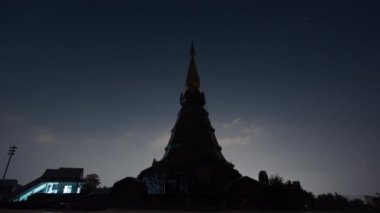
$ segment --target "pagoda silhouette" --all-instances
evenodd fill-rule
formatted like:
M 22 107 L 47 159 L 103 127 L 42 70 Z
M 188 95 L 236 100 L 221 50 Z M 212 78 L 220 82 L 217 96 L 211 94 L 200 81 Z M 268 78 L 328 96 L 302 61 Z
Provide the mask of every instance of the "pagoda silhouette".
M 259 182 L 247 176 L 243 176 L 235 169 L 233 164 L 227 161 L 224 157 L 215 135 L 215 130 L 212 126 L 208 117 L 208 113 L 204 107 L 206 103 L 205 95 L 200 89 L 200 81 L 195 60 L 195 52 L 193 44 L 190 50 L 190 61 L 187 75 L 185 83 L 185 90 L 180 96 L 180 100 L 181 110 L 179 111 L 177 120 L 171 132 L 171 136 L 165 150 L 165 152 L 161 160 L 154 159 L 150 167 L 140 172 L 137 178 L 127 177 L 115 183 L 113 187 L 113 194 L 135 202 L 145 197 L 159 197 L 166 202 L 168 198 L 177 202 L 185 202 L 183 198 L 207 202 L 222 202 L 227 199 L 234 202 L 248 201 L 249 196 L 256 195 L 262 184 Z
M 162 159 L 158 161 L 154 160 L 152 166 L 142 171 L 138 177 L 141 180 L 146 184 L 149 194 L 160 194 L 164 193 L 178 194 L 201 195 L 220 194 L 228 183 L 237 178 L 241 177 L 240 173 L 234 169 L 234 165 L 226 160 L 221 151 L 222 149 L 218 143 L 214 133 L 215 129 L 212 126 L 208 117 L 208 113 L 204 107 L 206 102 L 204 93 L 200 91 L 200 82 L 195 61 L 195 52 L 193 44 L 190 51 L 191 56 L 186 81 L 186 88 L 180 97 L 180 103 L 182 107 L 178 114 L 178 118 L 171 132 L 171 136 Z

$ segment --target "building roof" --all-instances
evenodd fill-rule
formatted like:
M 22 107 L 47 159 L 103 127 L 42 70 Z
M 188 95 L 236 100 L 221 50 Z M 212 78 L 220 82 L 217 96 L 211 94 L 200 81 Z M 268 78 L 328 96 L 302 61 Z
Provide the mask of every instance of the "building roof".
M 47 169 L 43 175 L 42 177 L 44 178 L 55 179 L 60 179 L 65 178 L 63 179 L 71 178 L 69 179 L 73 178 L 82 179 L 83 177 L 83 168 L 60 168 L 58 169 Z
M 13 192 L 18 189 L 22 187 L 22 186 L 18 184 L 17 180 L 13 179 L 7 179 L 3 180 L 0 180 L 0 201 L 2 196 L 8 196 Z
M 5 186 L 12 185 L 18 185 L 18 181 L 15 179 L 5 179 L 0 181 L 0 185 L 4 186 L 7 185 Z

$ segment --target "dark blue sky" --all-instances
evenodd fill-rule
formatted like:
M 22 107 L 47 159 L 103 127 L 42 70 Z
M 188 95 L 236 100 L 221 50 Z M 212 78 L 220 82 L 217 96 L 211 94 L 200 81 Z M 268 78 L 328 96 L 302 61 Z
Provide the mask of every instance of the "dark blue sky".
M 307 1 L 238 1 L 167 1 L 4 1 L 0 2 L 0 146 L 1 150 L 0 163 L 5 167 L 8 147 L 14 144 L 19 147 L 7 177 L 16 178 L 24 184 L 41 175 L 46 168 L 71 167 L 84 167 L 86 173 L 98 173 L 104 185 L 111 186 L 114 182 L 127 176 L 135 176 L 151 164 L 153 158 L 161 159 L 179 108 L 179 96 L 183 89 L 189 58 L 188 53 L 191 41 L 195 42 L 197 53 L 196 59 L 201 80 L 201 88 L 206 94 L 208 110 L 225 157 L 233 163 L 242 174 L 256 178 L 259 170 L 266 170 L 270 174 L 279 174 L 287 179 L 300 180 L 305 189 L 316 193 L 337 192 L 344 194 L 373 194 L 380 191 L 380 171 L 377 166 L 380 161 L 380 50 L 380 4 L 376 1 L 311 0 Z

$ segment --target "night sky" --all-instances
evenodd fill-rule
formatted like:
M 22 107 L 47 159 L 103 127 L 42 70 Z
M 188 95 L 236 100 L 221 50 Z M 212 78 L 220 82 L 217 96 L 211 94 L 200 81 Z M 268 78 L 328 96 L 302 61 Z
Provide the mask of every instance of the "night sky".
M 161 158 L 180 109 L 179 97 L 184 88 L 191 42 L 195 43 L 197 64 L 201 82 L 201 90 L 205 92 L 210 119 L 224 155 L 242 174 L 256 179 L 260 170 L 292 180 L 299 180 L 303 188 L 316 194 L 334 192 L 346 195 L 373 194 L 380 191 L 380 26 L 380 1 L 319 0 L 257 1 L 239 0 L 189 1 L 171 0 L 149 1 L 35 1 L 1 0 L 0 8 L 0 170 L 6 167 L 8 146 L 15 145 L 19 147 L 10 165 L 7 177 L 17 179 L 23 185 L 40 176 L 48 168 L 71 167 L 84 167 L 85 174 L 98 173 L 104 186 L 109 186 L 127 176 L 137 176 L 140 171 L 150 166 L 154 158 Z

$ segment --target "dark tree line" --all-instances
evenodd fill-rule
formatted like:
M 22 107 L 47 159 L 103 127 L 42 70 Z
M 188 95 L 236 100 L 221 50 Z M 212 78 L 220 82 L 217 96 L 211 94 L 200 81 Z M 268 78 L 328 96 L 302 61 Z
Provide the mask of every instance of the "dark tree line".
M 376 211 L 377 208 L 366 205 L 363 200 L 360 199 L 350 200 L 340 194 L 334 193 L 323 194 L 316 196 L 314 194 L 303 189 L 298 181 L 286 181 L 280 176 L 276 175 L 269 178 L 266 188 L 264 192 L 261 205 L 260 205 L 262 209 L 279 210 L 309 210 L 332 211 L 348 211 L 369 212 Z
M 338 211 L 369 211 L 370 209 L 371 208 L 366 205 L 365 205 L 363 201 L 359 199 L 349 200 L 345 197 L 336 193 L 333 194 L 330 193 L 326 194 L 322 194 L 317 196 L 315 200 L 315 204 L 317 209 L 325 210 Z
M 268 177 L 265 171 L 261 171 L 259 174 L 259 181 L 262 187 L 258 192 L 259 196 L 254 196 L 253 203 L 238 203 L 243 204 L 240 208 L 258 209 L 265 210 L 295 210 L 299 211 L 306 210 L 329 211 L 341 211 L 364 212 L 380 212 L 380 194 L 377 194 L 377 197 L 373 199 L 373 205 L 366 205 L 363 200 L 359 199 L 350 200 L 343 196 L 337 193 L 331 193 L 316 195 L 303 189 L 299 181 L 285 181 L 283 177 L 276 175 Z M 135 198 L 138 195 L 140 201 L 142 201 L 142 196 L 147 192 L 143 192 L 144 190 L 136 188 L 136 180 L 132 178 L 127 178 L 117 182 L 111 190 L 114 196 L 117 195 L 128 199 L 132 202 L 137 202 Z M 99 176 L 95 174 L 90 174 L 85 177 L 82 190 L 82 194 L 86 195 L 98 189 L 99 189 L 100 181 Z M 232 206 L 232 208 L 239 208 L 239 204 L 238 206 Z

